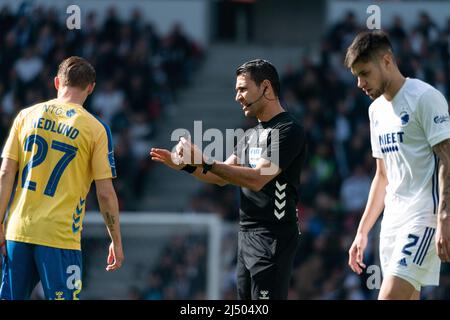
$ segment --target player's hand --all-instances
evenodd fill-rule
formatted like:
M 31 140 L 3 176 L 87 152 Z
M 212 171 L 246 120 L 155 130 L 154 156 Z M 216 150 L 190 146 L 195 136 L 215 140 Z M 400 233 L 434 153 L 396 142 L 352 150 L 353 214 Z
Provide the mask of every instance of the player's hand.
M 113 271 L 119 269 L 122 265 L 124 258 L 123 250 L 121 245 L 115 245 L 112 241 L 109 247 L 109 252 L 107 260 L 108 266 L 107 264 L 106 270 L 109 271 Z
M 181 160 L 178 155 L 174 152 L 171 153 L 169 150 L 156 148 L 152 148 L 150 152 L 151 159 L 154 161 L 162 163 L 171 168 L 176 170 L 180 170 L 185 165 L 181 163 Z
M 355 238 L 351 247 L 349 250 L 349 260 L 348 264 L 353 271 L 358 274 L 358 275 L 362 273 L 363 270 L 366 266 L 363 261 L 363 259 L 364 251 L 367 245 L 367 235 L 362 234 L 358 233 Z
M 439 216 L 438 218 L 437 233 L 436 231 L 435 243 L 437 255 L 438 255 L 442 262 L 450 262 L 450 217 L 448 216 L 443 217 Z

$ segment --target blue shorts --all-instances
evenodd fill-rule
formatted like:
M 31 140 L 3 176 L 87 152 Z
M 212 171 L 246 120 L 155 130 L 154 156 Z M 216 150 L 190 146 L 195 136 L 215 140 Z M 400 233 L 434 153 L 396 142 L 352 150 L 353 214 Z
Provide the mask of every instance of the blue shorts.
M 13 241 L 6 241 L 6 257 L 2 256 L 2 281 L 0 289 L 0 299 L 13 300 L 22 300 L 29 299 L 31 292 L 39 281 L 41 281 L 46 300 L 78 300 L 82 285 L 81 275 L 82 267 L 82 262 L 81 251 L 75 250 L 61 249 L 39 245 Z

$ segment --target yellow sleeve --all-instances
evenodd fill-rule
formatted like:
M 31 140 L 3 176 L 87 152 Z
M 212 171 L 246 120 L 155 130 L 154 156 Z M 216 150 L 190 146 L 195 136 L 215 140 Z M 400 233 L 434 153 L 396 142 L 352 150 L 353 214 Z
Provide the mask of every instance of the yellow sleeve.
M 114 156 L 112 136 L 109 128 L 106 124 L 102 123 L 104 127 L 100 131 L 94 143 L 92 162 L 93 177 L 95 181 L 96 180 L 111 178 L 116 178 L 116 172 Z
M 21 117 L 21 113 L 19 113 L 19 114 L 15 119 L 12 126 L 7 140 L 3 149 L 3 151 L 1 157 L 4 158 L 8 158 L 17 161 L 19 161 L 19 125 Z

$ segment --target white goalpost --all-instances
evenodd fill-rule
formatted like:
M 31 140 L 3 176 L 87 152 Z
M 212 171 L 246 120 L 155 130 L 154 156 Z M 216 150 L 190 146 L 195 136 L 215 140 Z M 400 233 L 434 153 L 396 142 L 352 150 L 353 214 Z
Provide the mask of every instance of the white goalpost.
M 221 264 L 221 247 L 222 221 L 216 214 L 210 213 L 203 214 L 195 213 L 179 213 L 121 212 L 120 221 L 125 260 L 121 269 L 111 273 L 104 270 L 109 241 L 109 237 L 102 217 L 99 212 L 87 212 L 84 220 L 82 238 L 83 250 L 88 247 L 85 253 L 86 258 L 87 278 L 83 284 L 83 296 L 87 299 L 126 299 L 128 287 L 144 285 L 146 280 L 145 271 L 140 269 L 148 270 L 157 262 L 158 256 L 164 246 L 169 244 L 171 239 L 176 236 L 189 234 L 198 235 L 206 239 L 206 278 L 205 299 L 214 300 L 220 299 Z

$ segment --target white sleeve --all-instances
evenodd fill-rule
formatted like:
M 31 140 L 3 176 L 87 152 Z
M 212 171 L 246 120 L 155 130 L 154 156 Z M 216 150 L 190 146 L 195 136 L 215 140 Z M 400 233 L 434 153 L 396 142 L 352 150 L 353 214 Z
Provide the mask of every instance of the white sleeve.
M 431 147 L 432 147 L 446 139 L 450 139 L 450 119 L 447 102 L 444 96 L 437 90 L 433 88 L 426 91 L 420 98 L 417 111 L 418 119 L 421 124 L 427 139 Z
M 370 108 L 369 107 L 369 111 L 370 131 L 371 144 L 372 152 L 372 156 L 375 158 L 383 158 L 383 156 L 379 142 L 376 132 L 375 127 L 375 122 L 372 110 L 374 109 Z

